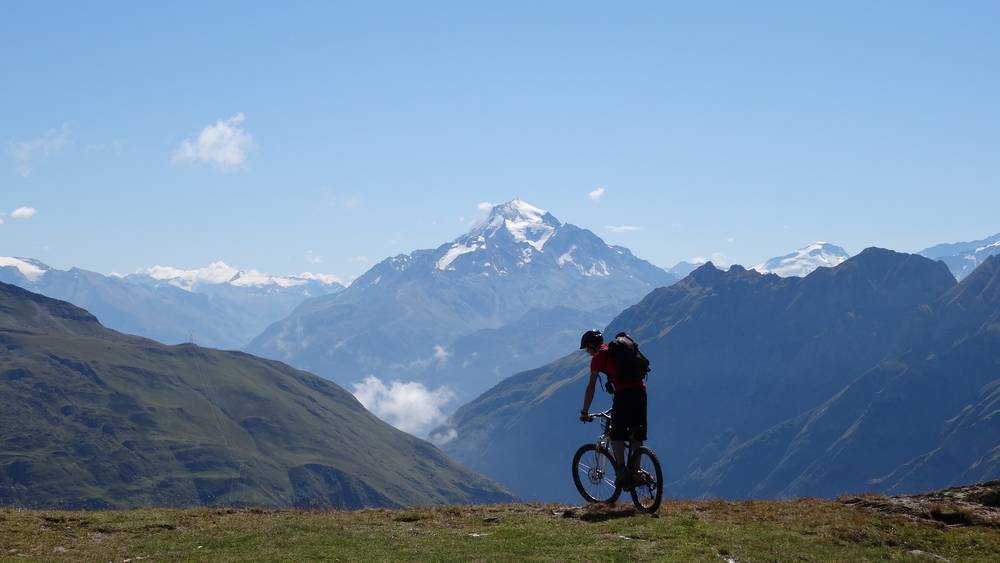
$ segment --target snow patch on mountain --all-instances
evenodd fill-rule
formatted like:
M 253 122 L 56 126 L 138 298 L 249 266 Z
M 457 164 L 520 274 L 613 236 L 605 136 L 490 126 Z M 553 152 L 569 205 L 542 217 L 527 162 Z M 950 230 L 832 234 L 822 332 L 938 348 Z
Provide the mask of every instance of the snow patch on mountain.
M 610 272 L 606 263 L 604 260 L 599 260 L 589 268 L 585 273 L 586 276 L 593 277 L 606 277 L 610 276 Z
M 34 260 L 15 257 L 0 257 L 0 267 L 13 267 L 17 269 L 21 275 L 33 282 L 38 281 L 45 273 L 51 269 L 46 265 Z
M 474 252 L 478 250 L 486 248 L 484 237 L 480 236 L 473 244 L 469 245 L 468 244 L 456 243 L 436 262 L 436 270 L 447 270 L 455 259 L 462 255 Z
M 919 254 L 932 259 L 943 261 L 949 268 L 957 280 L 962 280 L 988 258 L 993 255 L 1000 254 L 1000 233 L 981 240 L 964 242 L 940 244 L 920 251 Z
M 851 257 L 842 247 L 819 241 L 806 246 L 786 255 L 773 258 L 752 268 L 761 273 L 771 273 L 784 277 L 803 277 L 820 267 L 834 267 Z
M 974 252 L 977 253 L 982 253 L 990 250 L 991 249 L 1000 249 L 1000 241 L 976 248 Z

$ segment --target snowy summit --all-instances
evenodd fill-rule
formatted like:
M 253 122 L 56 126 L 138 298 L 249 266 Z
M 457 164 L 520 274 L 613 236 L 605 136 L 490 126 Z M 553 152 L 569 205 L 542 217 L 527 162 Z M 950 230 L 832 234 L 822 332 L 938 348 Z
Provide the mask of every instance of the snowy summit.
M 0 257 L 0 268 L 7 267 L 15 268 L 25 278 L 33 282 L 38 281 L 45 273 L 52 268 L 36 260 L 27 258 L 9 257 Z
M 495 245 L 502 244 L 501 239 L 506 238 L 510 239 L 516 244 L 528 245 L 536 251 L 541 252 L 549 240 L 562 225 L 556 218 L 546 211 L 519 199 L 515 199 L 505 203 L 494 206 L 486 219 L 475 226 L 467 233 L 456 239 L 442 257 L 436 262 L 436 270 L 448 270 L 459 256 L 486 249 L 491 244 Z M 530 263 L 530 248 L 524 258 Z
M 529 244 L 540 252 L 548 240 L 562 224 L 548 212 L 519 199 L 515 199 L 509 202 L 493 207 L 489 216 L 485 221 L 474 228 L 471 234 L 481 235 L 488 239 L 493 237 L 498 230 L 504 228 L 516 241 Z
M 332 275 L 305 272 L 296 276 L 274 276 L 254 270 L 241 270 L 232 267 L 221 261 L 210 263 L 207 267 L 191 270 L 183 270 L 167 266 L 154 266 L 141 273 L 153 279 L 166 282 L 179 288 L 191 291 L 198 285 L 209 285 L 228 284 L 240 287 L 257 287 L 276 286 L 284 288 L 304 285 L 312 281 L 327 285 L 339 284 L 340 280 Z
M 773 258 L 761 264 L 755 265 L 753 269 L 763 274 L 772 273 L 782 277 L 803 277 L 820 267 L 833 267 L 847 260 L 850 256 L 844 249 L 838 246 L 824 242 L 815 242 L 792 253 L 782 256 Z

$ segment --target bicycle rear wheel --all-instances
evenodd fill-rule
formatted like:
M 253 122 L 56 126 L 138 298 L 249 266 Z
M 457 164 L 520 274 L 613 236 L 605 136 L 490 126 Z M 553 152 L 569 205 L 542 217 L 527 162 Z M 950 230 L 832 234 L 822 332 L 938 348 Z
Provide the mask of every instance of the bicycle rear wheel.
M 589 502 L 603 502 L 612 503 L 616 501 L 621 493 L 621 487 L 616 485 L 616 475 L 615 464 L 611 455 L 605 450 L 598 450 L 595 444 L 585 444 L 578 449 L 573 458 L 573 479 L 576 487 L 583 498 Z
M 634 455 L 638 455 L 638 477 L 634 482 L 634 488 L 630 491 L 634 505 L 638 511 L 649 513 L 655 513 L 661 504 L 663 492 L 663 476 L 660 463 L 654 452 L 643 445 Z

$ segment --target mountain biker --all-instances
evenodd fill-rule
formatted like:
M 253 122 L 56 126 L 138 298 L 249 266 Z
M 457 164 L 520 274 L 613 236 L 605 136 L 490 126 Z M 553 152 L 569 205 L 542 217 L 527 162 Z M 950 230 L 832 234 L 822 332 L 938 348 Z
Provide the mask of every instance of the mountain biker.
M 619 483 L 627 490 L 632 483 L 633 472 L 637 471 L 638 467 L 628 467 L 632 471 L 624 472 L 624 441 L 629 439 L 631 452 L 637 452 L 647 438 L 647 400 L 646 387 L 643 379 L 625 380 L 619 377 L 617 369 L 610 357 L 602 333 L 598 330 L 589 330 L 582 334 L 580 348 L 585 349 L 592 356 L 589 381 L 585 393 L 583 407 L 580 414 L 580 421 L 589 422 L 593 419 L 588 413 L 594 396 L 596 383 L 599 373 L 605 373 L 613 389 L 613 395 L 611 429 L 612 451 L 618 467 Z

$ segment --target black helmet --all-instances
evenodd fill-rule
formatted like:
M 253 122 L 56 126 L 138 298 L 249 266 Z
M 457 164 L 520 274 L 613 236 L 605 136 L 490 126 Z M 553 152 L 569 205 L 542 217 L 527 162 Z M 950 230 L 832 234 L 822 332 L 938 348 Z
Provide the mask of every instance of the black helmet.
M 595 345 L 600 346 L 603 342 L 603 336 L 601 331 L 595 329 L 586 331 L 582 336 L 581 339 L 580 349 L 584 349 L 591 345 Z

